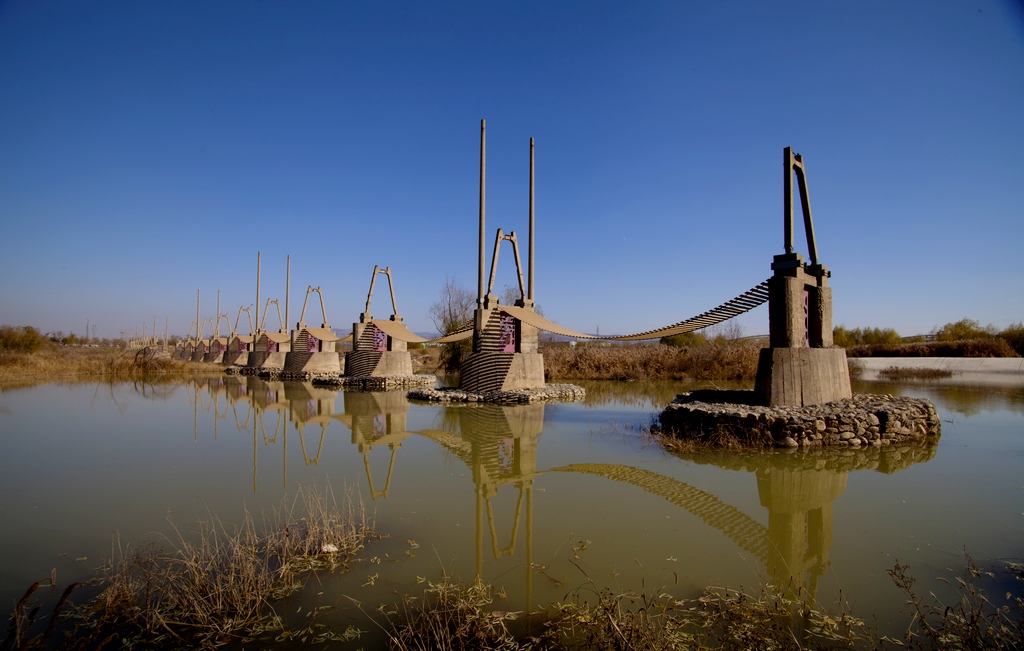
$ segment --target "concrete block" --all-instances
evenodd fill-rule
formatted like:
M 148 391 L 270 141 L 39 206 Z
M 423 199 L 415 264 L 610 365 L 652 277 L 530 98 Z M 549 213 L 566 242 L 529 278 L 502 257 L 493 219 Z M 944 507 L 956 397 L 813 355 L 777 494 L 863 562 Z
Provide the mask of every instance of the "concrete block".
M 807 406 L 850 398 L 852 394 L 845 351 L 841 348 L 763 348 L 760 354 L 755 390 L 761 404 L 769 406 L 785 405 L 790 406 Z

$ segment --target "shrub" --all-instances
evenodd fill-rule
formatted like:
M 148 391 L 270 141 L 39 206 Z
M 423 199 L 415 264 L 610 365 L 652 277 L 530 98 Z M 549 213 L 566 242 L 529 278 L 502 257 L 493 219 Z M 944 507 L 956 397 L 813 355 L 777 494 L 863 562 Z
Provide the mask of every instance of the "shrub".
M 996 335 L 996 330 L 994 326 L 990 325 L 982 327 L 978 321 L 971 319 L 966 318 L 954 323 L 948 323 L 941 327 L 933 330 L 936 339 L 940 341 L 960 341 L 974 339 L 981 339 L 991 337 Z
M 35 352 L 41 348 L 47 343 L 47 339 L 35 328 L 30 326 L 20 326 L 16 327 L 3 324 L 0 328 L 0 351 L 31 353 Z
M 869 345 L 855 346 L 847 350 L 848 356 L 855 357 L 1018 357 L 1017 352 L 1001 337 L 988 337 L 988 338 L 954 341 L 936 341 L 890 345 Z
M 1024 323 L 1019 322 L 1012 324 L 997 335 L 1002 339 L 1010 346 L 1015 349 L 1018 354 L 1024 356 Z
M 901 343 L 901 338 L 897 331 L 891 328 L 859 328 L 849 329 L 841 325 L 833 329 L 833 337 L 835 345 L 847 348 L 860 345 L 894 345 Z
M 702 334 L 698 332 L 688 332 L 666 337 L 662 337 L 659 341 L 660 344 L 676 347 L 683 347 L 701 345 L 705 345 L 709 343 L 706 337 Z

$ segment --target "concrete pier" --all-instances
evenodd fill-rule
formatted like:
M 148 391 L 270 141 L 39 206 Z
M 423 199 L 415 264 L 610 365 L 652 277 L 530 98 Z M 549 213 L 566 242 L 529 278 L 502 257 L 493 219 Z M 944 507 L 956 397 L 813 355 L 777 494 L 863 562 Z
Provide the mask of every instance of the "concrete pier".
M 770 348 L 763 349 L 760 354 L 755 390 L 762 405 L 808 406 L 851 398 L 852 394 L 845 350 L 834 346 L 832 336 L 832 290 L 827 284 L 832 272 L 819 263 L 803 160 L 788 147 L 784 151 L 784 209 L 785 253 L 774 257 L 772 267 L 774 274 L 769 280 L 769 330 Z M 793 232 L 793 192 L 792 181 L 794 173 L 797 177 L 810 262 L 805 262 L 802 255 L 794 251 Z

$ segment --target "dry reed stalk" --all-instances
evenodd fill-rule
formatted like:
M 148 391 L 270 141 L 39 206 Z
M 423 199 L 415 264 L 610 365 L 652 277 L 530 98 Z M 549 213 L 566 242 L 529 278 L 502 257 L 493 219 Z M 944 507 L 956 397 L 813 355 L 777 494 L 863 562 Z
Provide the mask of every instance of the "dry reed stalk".
M 953 371 L 946 369 L 924 368 L 911 368 L 889 367 L 879 371 L 878 374 L 880 378 L 888 380 L 931 379 L 940 379 L 952 377 L 954 375 Z
M 736 341 L 720 344 L 710 344 L 686 347 L 659 345 L 618 346 L 580 345 L 573 348 L 562 346 L 544 347 L 546 377 L 559 379 L 626 380 L 676 380 L 685 379 L 708 380 L 748 380 L 755 379 L 761 341 Z
M 406 596 L 401 603 L 402 613 L 399 621 L 390 621 L 388 613 L 384 613 L 387 624 L 384 629 L 388 636 L 389 648 L 399 651 L 454 651 L 466 649 L 489 649 L 508 651 L 524 648 L 510 632 L 505 622 L 515 619 L 520 613 L 492 610 L 494 596 L 492 587 L 478 580 L 468 586 L 453 582 L 446 576 L 439 582 L 428 582 L 421 597 Z M 397 608 L 392 614 L 398 614 Z
M 223 369 L 219 365 L 195 363 L 163 357 L 140 351 L 104 348 L 47 347 L 32 353 L 0 352 L 0 387 L 8 388 L 53 382 L 98 381 L 128 381 L 179 378 L 222 373 Z

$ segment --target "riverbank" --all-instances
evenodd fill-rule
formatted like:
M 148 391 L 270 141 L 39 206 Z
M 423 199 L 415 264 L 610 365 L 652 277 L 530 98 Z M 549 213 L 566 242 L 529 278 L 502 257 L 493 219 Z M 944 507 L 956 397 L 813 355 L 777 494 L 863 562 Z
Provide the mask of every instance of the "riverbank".
M 0 390 L 42 384 L 65 382 L 123 381 L 165 379 L 178 379 L 186 377 L 220 374 L 224 368 L 218 365 L 188 362 L 157 355 L 148 350 L 134 349 L 47 346 L 34 352 L 0 352 Z

